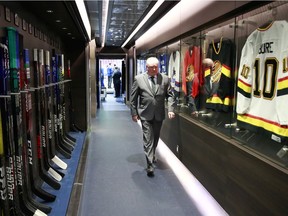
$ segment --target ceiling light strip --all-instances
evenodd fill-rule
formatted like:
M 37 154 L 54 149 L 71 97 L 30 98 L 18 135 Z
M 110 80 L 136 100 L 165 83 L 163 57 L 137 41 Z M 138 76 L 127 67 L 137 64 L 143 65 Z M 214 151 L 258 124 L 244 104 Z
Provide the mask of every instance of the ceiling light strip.
M 126 45 L 130 40 L 140 29 L 147 21 L 155 12 L 162 4 L 165 1 L 163 0 L 159 0 L 148 13 L 145 17 L 136 28 L 124 43 L 122 46 L 122 48 L 126 46 Z
M 77 6 L 79 12 L 85 28 L 88 36 L 89 38 L 90 41 L 91 39 L 91 27 L 87 13 L 86 6 L 85 8 L 84 0 L 75 0 L 75 2 Z
M 105 46 L 106 34 L 106 29 L 108 16 L 109 0 L 103 0 L 102 5 L 103 9 L 102 10 L 102 35 L 101 46 L 103 47 Z

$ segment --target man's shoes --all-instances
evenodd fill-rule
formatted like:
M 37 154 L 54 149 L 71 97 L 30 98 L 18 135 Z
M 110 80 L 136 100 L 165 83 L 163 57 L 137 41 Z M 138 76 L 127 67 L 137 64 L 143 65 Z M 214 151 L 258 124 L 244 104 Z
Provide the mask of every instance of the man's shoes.
M 154 169 L 152 165 L 148 165 L 146 172 L 147 170 L 147 176 L 149 177 L 153 177 L 154 175 Z

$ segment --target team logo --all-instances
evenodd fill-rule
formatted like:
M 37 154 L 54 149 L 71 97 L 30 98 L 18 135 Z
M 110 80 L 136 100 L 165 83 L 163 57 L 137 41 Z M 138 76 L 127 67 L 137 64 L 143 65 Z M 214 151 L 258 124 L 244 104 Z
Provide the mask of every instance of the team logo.
M 186 73 L 186 81 L 188 81 L 188 82 L 193 80 L 194 78 L 194 67 L 191 63 L 190 65 L 188 65 Z
M 222 70 L 222 66 L 221 61 L 220 63 L 217 59 L 214 63 L 212 70 L 211 77 L 211 81 L 212 83 L 216 82 L 220 82 L 219 81 L 221 77 Z

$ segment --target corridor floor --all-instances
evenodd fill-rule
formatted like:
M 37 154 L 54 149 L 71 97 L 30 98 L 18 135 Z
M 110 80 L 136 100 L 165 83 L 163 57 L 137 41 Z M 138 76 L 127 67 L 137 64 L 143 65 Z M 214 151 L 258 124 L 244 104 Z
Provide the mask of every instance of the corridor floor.
M 143 151 L 141 129 L 138 124 L 131 120 L 130 111 L 124 103 L 122 98 L 114 98 L 112 94 L 108 94 L 106 100 L 102 101 L 101 108 L 97 110 L 96 118 L 91 119 L 91 131 L 83 182 L 83 188 L 80 200 L 78 215 L 83 216 L 196 216 L 205 215 L 197 203 L 189 195 L 165 159 L 160 155 L 155 171 L 155 176 L 152 178 L 147 177 L 145 169 L 146 165 L 145 157 Z M 220 212 L 214 212 L 209 215 L 227 215 L 220 207 Z M 201 202 L 206 202 L 206 200 L 198 200 Z

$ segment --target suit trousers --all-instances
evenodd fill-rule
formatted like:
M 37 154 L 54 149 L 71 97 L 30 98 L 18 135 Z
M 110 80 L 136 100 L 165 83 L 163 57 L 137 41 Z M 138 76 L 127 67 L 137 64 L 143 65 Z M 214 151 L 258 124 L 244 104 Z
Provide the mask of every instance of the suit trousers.
M 148 166 L 152 164 L 153 163 L 153 159 L 155 156 L 156 149 L 159 139 L 163 120 L 159 121 L 158 121 L 155 119 L 147 121 L 148 120 L 141 120 L 143 136 L 144 152 L 146 157 L 147 163 Z

